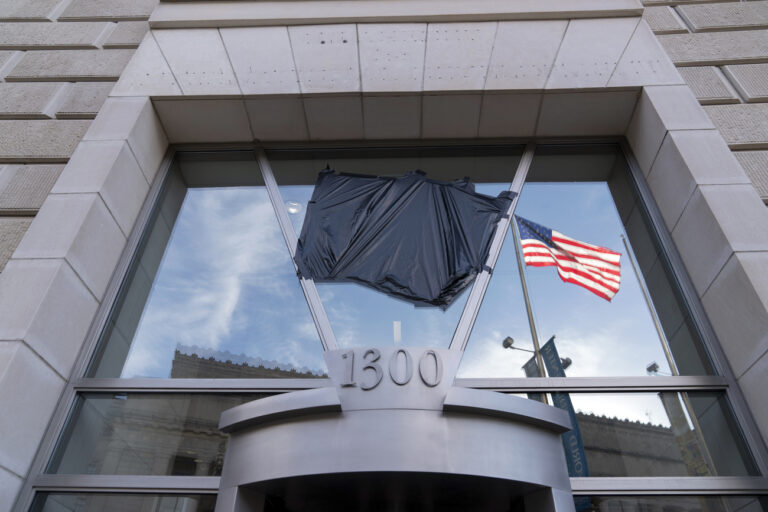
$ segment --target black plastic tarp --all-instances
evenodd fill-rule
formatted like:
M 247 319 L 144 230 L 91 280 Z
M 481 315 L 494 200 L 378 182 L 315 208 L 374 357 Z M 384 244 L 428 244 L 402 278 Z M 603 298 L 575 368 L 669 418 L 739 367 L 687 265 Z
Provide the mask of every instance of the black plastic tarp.
M 328 169 L 320 173 L 308 206 L 295 258 L 300 276 L 323 282 L 356 282 L 421 306 L 430 305 L 445 308 L 469 285 L 486 262 L 496 224 L 507 211 L 514 196 L 512 192 L 503 192 L 497 198 L 477 193 L 468 179 L 444 182 L 429 179 L 420 171 L 412 171 L 401 177 L 380 177 L 336 172 Z

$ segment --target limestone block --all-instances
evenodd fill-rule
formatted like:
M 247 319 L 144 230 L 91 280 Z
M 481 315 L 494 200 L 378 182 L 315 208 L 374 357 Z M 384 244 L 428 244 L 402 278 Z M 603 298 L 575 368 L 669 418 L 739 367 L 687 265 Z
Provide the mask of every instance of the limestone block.
M 0 19 L 16 21 L 29 21 L 38 20 L 42 21 L 47 19 L 54 9 L 60 2 L 60 0 L 0 0 Z
M 39 209 L 65 166 L 61 165 L 19 165 L 17 166 L 8 166 L 0 175 L 0 214 L 31 214 Z
M 23 340 L 60 375 L 68 377 L 97 307 L 97 302 L 71 267 L 64 260 L 21 260 L 13 258 L 0 276 L 0 340 Z
M 421 98 L 417 95 L 388 95 L 384 96 L 363 96 L 364 139 L 415 139 L 420 137 Z
M 678 65 L 716 65 L 730 63 L 748 63 L 752 61 L 763 61 L 768 53 L 768 30 L 750 30 L 746 31 L 739 31 L 704 33 L 659 35 L 658 38 L 672 60 Z
M 536 125 L 543 95 L 534 93 L 509 94 L 488 92 L 483 96 L 480 117 L 478 135 L 482 137 L 534 137 Z
M 499 22 L 486 80 L 485 90 L 522 89 L 542 89 L 545 85 L 564 35 L 568 21 L 558 20 L 556 21 L 525 21 Z
M 674 227 L 694 189 L 699 185 L 726 184 L 749 184 L 749 180 L 716 130 L 677 130 L 669 132 L 661 147 L 648 176 L 648 184 L 666 224 L 670 230 Z
M 94 296 L 98 299 L 102 298 L 126 240 L 115 220 L 98 194 L 50 194 L 35 218 L 26 235 L 14 253 L 14 258 L 19 259 L 59 258 L 66 259 Z
M 220 30 L 221 36 L 242 92 L 246 95 L 281 94 L 299 94 L 298 78 L 294 63 L 287 27 L 250 27 L 225 29 Z
M 363 139 L 362 100 L 360 96 L 325 96 L 304 98 L 304 103 L 310 140 L 319 140 Z
M 56 93 L 63 85 L 58 83 L 0 83 L 0 119 L 47 119 L 51 117 L 47 111 L 48 106 Z
M 82 193 L 98 193 L 117 222 L 124 235 L 129 236 L 149 188 L 147 181 L 127 144 L 123 142 L 113 141 L 83 141 L 78 147 L 52 190 L 53 194 Z
M 114 85 L 112 82 L 78 82 L 73 85 L 68 92 L 68 96 L 59 107 L 56 113 L 56 117 L 60 119 L 90 119 L 94 118 L 106 100 L 110 92 Z
M 2 80 L 6 75 L 13 67 L 23 54 L 19 51 L 0 51 L 0 80 Z
M 181 90 L 153 35 L 150 31 L 144 37 L 133 57 L 128 63 L 111 93 L 112 96 L 181 96 Z
M 308 130 L 303 101 L 300 97 L 273 98 L 261 98 L 245 99 L 245 106 L 249 118 L 254 139 L 266 141 L 276 140 L 281 141 L 308 140 Z
M 133 50 L 60 50 L 58 51 L 44 51 L 26 52 L 19 63 L 13 68 L 6 78 L 6 81 L 85 81 L 90 80 L 103 81 L 116 80 L 133 54 Z
M 22 217 L 0 217 L 0 273 L 8 261 L 32 222 L 32 218 Z
M 82 140 L 103 140 L 122 141 L 127 140 L 149 183 L 151 183 L 164 157 L 168 144 L 167 138 L 158 118 L 148 98 L 109 98 L 100 111 Z
M 647 175 L 668 130 L 710 129 L 714 126 L 687 86 L 652 86 L 644 88 L 626 134 L 628 141 L 643 172 Z
M 78 120 L 20 120 L 10 121 L 0 121 L 0 161 L 12 162 L 17 161 L 37 162 L 46 161 L 65 161 L 70 155 L 88 128 L 90 121 Z
M 704 106 L 705 110 L 732 149 L 760 149 L 768 147 L 768 104 L 741 104 L 737 105 L 722 105 Z
M 768 101 L 768 64 L 758 64 L 732 65 L 723 67 L 724 73 L 728 76 L 747 102 L 763 102 Z
M 32 50 L 56 48 L 61 49 L 81 49 L 96 48 L 96 42 L 99 36 L 107 27 L 107 23 L 96 23 L 77 22 L 73 23 L 0 23 L 0 49 L 19 50 Z
M 105 48 L 137 48 L 145 35 L 149 29 L 149 24 L 144 21 L 127 21 L 125 22 L 119 22 L 114 30 L 108 37 L 103 46 Z
M 594 87 L 604 87 L 613 73 L 626 46 L 634 32 L 639 21 L 637 18 L 614 18 L 612 19 L 579 19 L 570 21 L 546 86 L 547 89 L 568 89 Z
M 179 143 L 252 141 L 253 137 L 244 104 L 242 99 L 214 99 L 212 100 L 186 100 L 181 108 L 179 100 L 159 100 L 153 103 L 170 142 Z
M 738 380 L 739 385 L 748 403 L 751 404 L 751 409 L 753 416 L 764 436 L 768 436 L 768 407 L 764 407 L 765 399 L 765 390 L 768 389 L 768 353 L 764 353 Z
M 65 381 L 21 341 L 2 341 L 0 345 L 0 406 L 5 410 L 14 412 L 0 416 L 0 429 L 4 433 L 0 438 L 0 465 L 19 475 L 26 475 L 54 408 L 58 402 Z M 2 486 L 0 504 L 6 499 L 8 487 Z M 1 510 L 11 510 L 9 506 Z
M 219 32 L 215 29 L 203 29 L 191 30 L 182 29 L 178 30 L 162 30 L 154 31 L 154 36 L 174 75 L 180 84 L 182 92 L 186 95 L 206 95 L 219 94 L 240 95 L 240 90 Z
M 608 87 L 631 86 L 666 85 L 683 84 L 683 80 L 645 21 L 641 20 L 635 30 L 608 82 Z
M 4 489 L 7 491 L 0 495 L 0 510 L 11 510 L 17 495 L 21 488 L 23 483 L 23 479 L 14 473 L 11 472 L 0 466 L 0 488 Z
M 751 185 L 735 185 L 705 185 L 697 187 L 672 232 L 673 239 L 682 257 L 689 275 L 699 294 L 704 293 L 734 252 L 749 251 L 768 251 L 768 212 Z
M 542 102 L 536 131 L 536 135 L 541 137 L 556 136 L 564 136 L 575 133 L 586 135 L 604 135 L 608 136 L 624 134 L 634 111 L 638 98 L 638 93 L 634 91 L 617 91 L 613 92 L 578 92 L 544 94 Z
M 718 68 L 711 66 L 694 66 L 677 68 L 687 84 L 692 90 L 700 103 L 704 104 L 727 103 L 738 103 L 739 99 L 734 92 L 728 85 Z
M 768 256 L 764 251 L 755 253 L 737 253 L 733 255 L 702 298 L 702 303 L 737 378 L 744 376 L 745 372 L 763 355 L 768 347 L 768 273 L 764 272 L 768 265 Z
M 764 201 L 768 200 L 768 151 L 738 151 L 733 153 L 741 165 L 754 186 L 758 193 Z
M 480 110 L 483 96 L 479 94 L 434 94 L 432 95 L 424 95 L 422 99 L 422 138 L 468 138 L 477 136 L 479 125 Z
M 498 24 L 494 22 L 481 22 L 479 23 L 430 23 L 428 27 L 424 75 L 424 91 L 480 90 L 484 88 L 488 65 Z
M 302 93 L 355 92 L 360 90 L 360 78 L 358 52 L 357 29 L 356 25 L 349 24 L 345 25 L 292 26 L 288 29 L 294 56 L 294 60 Z
M 643 18 L 648 24 L 655 34 L 687 33 L 687 30 L 670 6 L 653 6 L 651 7 L 646 7 L 643 13 Z
M 377 92 L 381 91 L 398 92 L 420 91 L 422 89 L 427 25 L 422 22 L 412 24 L 359 24 L 358 29 L 362 91 L 367 92 Z
M 159 0 L 73 0 L 71 4 L 67 7 L 58 19 L 63 20 L 109 20 L 113 21 L 132 20 L 143 20 L 148 19 L 154 8 L 157 4 Z
M 696 32 L 736 29 L 741 28 L 763 28 L 768 27 L 768 0 L 759 0 L 761 1 L 735 2 L 692 5 L 681 5 L 676 9 L 680 14 Z

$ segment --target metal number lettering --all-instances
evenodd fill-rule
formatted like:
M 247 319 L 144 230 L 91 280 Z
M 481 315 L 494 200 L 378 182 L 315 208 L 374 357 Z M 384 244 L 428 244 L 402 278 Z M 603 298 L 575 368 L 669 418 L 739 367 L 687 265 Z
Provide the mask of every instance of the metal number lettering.
M 372 347 L 365 352 L 363 358 L 363 359 L 370 364 L 363 366 L 362 371 L 370 369 L 375 372 L 375 378 L 374 382 L 370 384 L 360 383 L 360 388 L 367 391 L 376 387 L 381 381 L 383 376 L 383 372 L 380 365 L 376 363 L 380 359 L 381 355 L 380 351 Z M 368 359 L 370 355 L 372 358 Z
M 411 379 L 413 371 L 412 366 L 412 359 L 410 353 L 406 350 L 402 348 L 394 352 L 390 360 L 389 369 L 390 377 L 394 383 L 401 386 L 407 384 Z M 398 379 L 398 367 L 399 355 L 402 353 L 405 357 L 405 375 L 402 379 Z
M 433 350 L 427 350 L 422 356 L 419 361 L 419 373 L 423 382 L 430 387 L 434 387 L 439 384 L 442 378 L 442 363 L 438 354 Z M 430 380 L 431 375 L 427 375 L 425 370 L 426 362 L 429 356 L 433 357 L 435 367 L 434 374 L 434 378 Z
M 353 374 L 354 370 L 354 351 L 350 350 L 350 351 L 345 352 L 341 355 L 342 359 L 346 361 L 345 369 L 344 374 L 345 379 L 341 384 L 342 387 L 355 387 L 354 376 Z

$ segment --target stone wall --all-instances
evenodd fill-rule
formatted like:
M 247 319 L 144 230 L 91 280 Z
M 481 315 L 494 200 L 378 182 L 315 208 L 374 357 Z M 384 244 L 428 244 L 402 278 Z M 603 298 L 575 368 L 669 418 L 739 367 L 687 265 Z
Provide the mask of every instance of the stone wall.
M 112 87 L 148 29 L 148 19 L 158 0 L 0 0 L 0 272 L 6 264 L 69 158 L 108 95 Z
M 645 8 L 644 17 L 714 123 L 718 128 L 758 191 L 764 202 L 768 202 L 768 0 L 715 2 L 698 0 L 644 0 Z
M 0 0 L 0 272 L 3 269 L 83 136 L 148 28 L 148 19 L 158 0 Z M 26 442 L 15 442 L 17 453 L 27 453 L 18 457 L 0 457 L 0 510 L 8 510 L 28 470 L 35 446 L 42 434 L 42 428 Z M 24 349 L 3 344 L 0 357 L 0 401 L 14 403 L 6 394 L 17 392 L 7 382 L 18 381 L 29 368 L 17 357 Z M 49 394 L 48 403 L 40 404 L 39 422 L 44 426 L 67 377 L 50 368 L 48 378 L 40 378 L 40 387 L 57 391 Z M 27 364 L 40 364 L 33 360 L 39 356 L 27 351 Z M 45 273 L 35 272 L 36 276 L 24 284 L 30 286 Z

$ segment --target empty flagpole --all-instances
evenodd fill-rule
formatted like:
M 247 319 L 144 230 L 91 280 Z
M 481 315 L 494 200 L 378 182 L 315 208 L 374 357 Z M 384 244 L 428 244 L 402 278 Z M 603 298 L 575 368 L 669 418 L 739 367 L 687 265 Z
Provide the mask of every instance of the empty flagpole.
M 543 377 L 544 368 L 543 359 L 541 354 L 537 331 L 533 314 L 526 281 L 520 241 L 520 236 L 517 224 L 513 214 L 511 221 L 513 232 L 513 237 L 515 244 L 515 249 L 519 271 L 529 323 L 532 338 L 537 362 L 539 369 L 539 374 Z M 545 403 L 547 403 L 546 395 L 543 395 Z
M 649 292 L 646 287 L 640 273 L 624 234 L 620 234 L 623 243 L 629 260 L 640 288 L 643 294 L 647 307 L 651 316 L 672 374 L 676 377 L 679 373 L 674 362 L 669 345 L 658 316 L 651 300 Z

